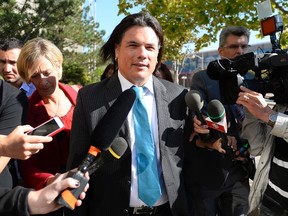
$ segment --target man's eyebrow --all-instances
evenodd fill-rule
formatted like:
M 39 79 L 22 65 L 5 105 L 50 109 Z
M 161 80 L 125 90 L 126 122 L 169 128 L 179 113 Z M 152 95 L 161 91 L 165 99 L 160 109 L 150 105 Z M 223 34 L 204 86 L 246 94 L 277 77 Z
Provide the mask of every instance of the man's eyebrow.
M 128 44 L 141 44 L 137 42 L 138 41 L 131 40 L 133 41 L 127 41 Z
M 8 60 L 1 58 L 0 59 L 1 62 L 3 62 L 7 63 L 5 62 L 10 63 L 16 63 L 18 61 L 16 60 L 12 60 L 8 59 Z
M 156 48 L 157 44 L 155 43 L 145 43 L 142 45 L 148 46 L 146 45 L 151 46 L 155 46 Z M 133 41 L 128 41 L 127 44 L 143 44 L 141 43 L 140 43 L 136 41 L 135 41 L 131 40 Z

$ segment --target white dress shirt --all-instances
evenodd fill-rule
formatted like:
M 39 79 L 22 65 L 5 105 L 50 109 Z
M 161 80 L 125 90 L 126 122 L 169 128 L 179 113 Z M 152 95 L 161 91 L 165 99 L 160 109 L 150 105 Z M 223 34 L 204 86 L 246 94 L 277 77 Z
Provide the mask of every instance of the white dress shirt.
M 142 101 L 147 109 L 148 116 L 154 142 L 156 150 L 157 155 L 158 167 L 160 179 L 162 195 L 160 197 L 153 206 L 158 206 L 163 204 L 167 202 L 168 198 L 164 182 L 161 165 L 160 164 L 159 138 L 158 129 L 158 122 L 156 104 L 154 93 L 153 84 L 152 74 L 144 86 L 149 90 L 143 92 L 143 101 Z M 143 201 L 139 199 L 138 194 L 138 186 L 137 169 L 137 165 L 135 143 L 134 124 L 132 114 L 132 108 L 127 117 L 129 125 L 131 141 L 131 145 L 130 148 L 132 153 L 131 176 L 130 204 L 130 207 L 140 207 L 146 205 Z M 118 76 L 121 86 L 123 92 L 135 85 L 131 83 L 123 77 L 120 71 L 118 71 Z

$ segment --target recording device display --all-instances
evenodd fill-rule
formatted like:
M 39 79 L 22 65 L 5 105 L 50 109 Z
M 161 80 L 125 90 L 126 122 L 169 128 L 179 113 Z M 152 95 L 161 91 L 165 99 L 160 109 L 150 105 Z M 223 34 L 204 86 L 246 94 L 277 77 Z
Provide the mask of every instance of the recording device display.
M 125 139 L 121 137 L 116 137 L 118 138 L 115 138 L 111 145 L 111 147 L 109 147 L 107 151 L 101 153 L 88 168 L 87 170 L 89 174 L 90 176 L 102 166 L 105 164 L 110 163 L 121 158 L 125 152 L 128 146 L 128 145 Z M 79 181 L 80 183 L 80 187 L 73 189 L 67 189 L 62 192 L 57 198 L 57 202 L 62 205 L 72 210 L 76 207 L 75 205 L 77 200 L 81 193 L 84 189 L 88 182 L 88 179 L 84 176 L 85 174 L 78 169 L 75 171 L 70 171 L 67 176 L 68 177 L 66 178 L 71 177 Z
M 225 104 L 235 104 L 240 90 L 238 86 L 243 85 L 264 95 L 267 93 L 273 93 L 275 98 L 271 98 L 277 103 L 288 103 L 288 57 L 287 50 L 282 50 L 279 41 L 276 36 L 276 32 L 280 32 L 280 39 L 283 31 L 283 23 L 281 15 L 276 15 L 262 20 L 261 25 L 263 35 L 270 35 L 270 39 L 272 46 L 272 51 L 264 54 L 264 58 L 256 59 L 254 53 L 249 53 L 239 56 L 234 59 L 223 59 L 210 62 L 207 68 L 207 73 L 210 78 L 215 80 L 219 80 L 220 91 L 222 102 Z M 242 80 L 240 76 L 244 76 L 249 69 L 255 72 L 255 78 L 251 84 Z
M 226 133 L 227 133 L 227 126 L 225 113 L 225 109 L 223 105 L 220 101 L 215 99 L 209 102 L 207 110 L 209 120 L 207 118 L 206 121 L 212 121 L 215 124 L 210 124 L 208 123 L 209 128 L 219 131 L 218 135 L 222 140 L 222 145 L 221 147 L 226 151 L 226 155 L 233 158 L 238 157 L 240 156 L 245 157 L 250 146 L 248 142 L 248 140 L 239 138 L 237 140 L 237 150 L 235 151 L 229 146 L 227 145 L 228 141 Z
M 38 126 L 31 131 L 27 132 L 28 135 L 32 135 L 47 136 L 52 136 L 58 133 L 64 129 L 64 124 L 61 119 L 61 118 L 57 116 L 53 118 L 52 118 Z

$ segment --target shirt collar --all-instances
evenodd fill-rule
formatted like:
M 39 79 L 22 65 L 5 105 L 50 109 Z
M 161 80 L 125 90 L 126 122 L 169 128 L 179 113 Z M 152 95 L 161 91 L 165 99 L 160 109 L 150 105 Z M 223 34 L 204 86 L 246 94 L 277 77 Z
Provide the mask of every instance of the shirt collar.
M 24 81 L 19 89 L 22 90 L 24 90 L 27 96 L 33 95 L 32 94 L 35 90 L 35 86 L 31 83 L 29 84 L 25 82 Z
M 135 85 L 129 81 L 125 78 L 124 77 L 121 73 L 122 72 L 118 71 L 118 77 L 121 85 L 122 91 L 124 91 L 132 87 L 133 86 Z M 144 86 L 148 89 L 150 93 L 154 94 L 153 83 L 153 78 L 152 73 L 149 77 L 148 81 L 146 82 Z

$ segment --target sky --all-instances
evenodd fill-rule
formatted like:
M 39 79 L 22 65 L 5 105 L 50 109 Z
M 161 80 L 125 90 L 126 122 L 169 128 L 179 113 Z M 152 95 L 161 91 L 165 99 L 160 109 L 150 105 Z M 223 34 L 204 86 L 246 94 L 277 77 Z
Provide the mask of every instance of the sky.
M 104 39 L 106 41 L 118 23 L 124 18 L 123 14 L 119 16 L 117 15 L 118 13 L 118 0 L 97 0 L 96 9 L 96 20 L 100 25 L 99 30 L 105 30 L 106 32 Z M 250 44 L 257 44 L 267 42 L 271 41 L 269 40 L 271 39 L 267 36 L 262 39 L 256 39 L 256 34 L 259 32 L 251 32 L 250 40 Z M 214 43 L 211 43 L 209 47 L 203 48 L 200 52 L 202 51 L 215 50 L 218 48 L 218 42 Z M 139 8 L 135 8 L 130 11 L 130 12 L 135 13 L 140 11 L 140 9 Z M 259 29 L 260 27 L 260 21 L 259 23 Z

